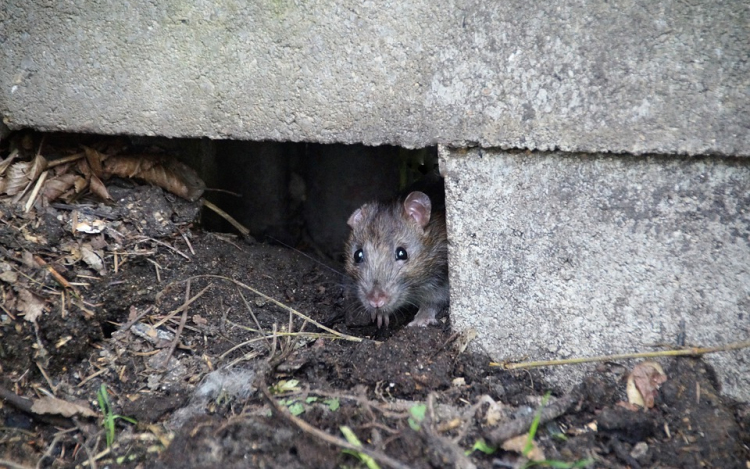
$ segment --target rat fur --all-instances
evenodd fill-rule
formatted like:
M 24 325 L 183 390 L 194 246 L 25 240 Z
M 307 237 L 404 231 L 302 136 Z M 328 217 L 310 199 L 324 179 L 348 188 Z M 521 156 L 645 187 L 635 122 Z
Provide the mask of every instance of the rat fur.
M 430 197 L 419 191 L 413 191 L 400 201 L 389 203 L 378 202 L 365 204 L 354 212 L 347 221 L 351 231 L 346 248 L 346 271 L 354 282 L 357 298 L 378 327 L 388 326 L 390 317 L 397 311 L 410 305 L 418 306 L 419 310 L 409 326 L 424 326 L 437 323 L 435 317 L 448 303 L 449 293 L 447 255 L 447 238 L 444 212 L 433 209 Z

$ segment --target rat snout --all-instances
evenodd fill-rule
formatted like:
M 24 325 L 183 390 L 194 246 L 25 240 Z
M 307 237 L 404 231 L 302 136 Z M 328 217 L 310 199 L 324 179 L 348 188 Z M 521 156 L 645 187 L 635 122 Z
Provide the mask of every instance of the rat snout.
M 370 305 L 374 308 L 381 308 L 387 304 L 389 300 L 389 296 L 385 292 L 383 289 L 378 286 L 374 286 L 366 296 L 366 299 Z

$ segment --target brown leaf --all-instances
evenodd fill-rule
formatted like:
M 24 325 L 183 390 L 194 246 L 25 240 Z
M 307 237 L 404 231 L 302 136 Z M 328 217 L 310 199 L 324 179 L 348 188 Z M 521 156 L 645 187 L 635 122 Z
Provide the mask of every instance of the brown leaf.
M 102 258 L 100 253 L 94 251 L 90 244 L 86 243 L 81 246 L 81 251 L 82 259 L 88 266 L 97 271 L 100 275 L 104 275 L 106 272 Z
M 164 189 L 188 200 L 194 201 L 201 197 L 205 188 L 205 184 L 198 176 L 193 169 L 171 157 L 163 157 L 159 155 L 130 155 L 128 156 L 117 156 L 111 157 L 104 162 L 104 169 L 106 174 L 130 178 L 138 178 Z
M 503 442 L 502 449 L 522 454 L 528 440 L 528 434 L 524 434 L 512 438 Z M 541 461 L 545 460 L 545 456 L 542 450 L 536 441 L 532 439 L 532 448 L 528 455 L 526 455 L 531 461 Z
M 71 173 L 67 173 L 48 180 L 44 185 L 42 196 L 49 202 L 54 201 L 71 188 L 75 183 L 77 176 Z
M 112 198 L 108 192 L 105 186 L 99 178 L 95 174 L 91 174 L 89 182 L 89 187 L 91 192 L 103 199 L 108 200 L 112 200 Z
M 19 162 L 14 164 L 8 169 L 8 173 L 5 179 L 5 188 L 4 192 L 9 196 L 13 196 L 21 192 L 28 185 L 29 181 L 26 175 L 27 175 L 31 167 L 31 162 Z
M 92 171 L 87 160 L 85 159 L 79 159 L 81 160 L 77 160 L 77 164 L 76 165 L 79 172 L 86 178 L 90 177 L 92 173 Z
M 25 320 L 34 323 L 43 314 L 44 302 L 43 300 L 39 298 L 30 291 L 26 289 L 19 289 L 18 293 L 19 295 L 19 300 L 17 306 L 17 310 L 24 313 Z
M 650 361 L 645 361 L 636 365 L 628 378 L 627 387 L 627 392 L 630 403 L 648 408 L 654 407 L 654 400 L 660 385 L 666 381 L 667 377 L 662 368 L 658 363 Z M 640 400 L 637 396 L 640 395 Z
M 29 181 L 33 181 L 37 179 L 48 167 L 48 163 L 46 159 L 41 155 L 37 155 L 32 162 L 32 166 L 30 171 L 28 175 Z
M 0 281 L 2 281 L 8 283 L 12 285 L 16 283 L 18 280 L 18 275 L 15 271 L 9 270 L 7 270 L 0 273 Z
M 102 162 L 106 159 L 106 156 L 98 152 L 97 150 L 84 146 L 84 150 L 89 167 L 94 175 L 101 179 L 103 172 L 103 166 Z
M 4 175 L 6 171 L 11 164 L 18 155 L 18 151 L 16 150 L 11 153 L 8 157 L 0 162 L 0 176 Z
M 76 176 L 76 179 L 74 184 L 74 188 L 76 193 L 80 193 L 83 190 L 88 186 L 88 181 L 84 178 L 80 176 Z
M 84 417 L 96 417 L 97 413 L 91 410 L 89 407 L 78 404 L 53 397 L 48 396 L 36 399 L 32 405 L 31 410 L 37 414 L 48 414 L 61 415 L 65 417 L 81 416 Z
M 37 155 L 34 160 L 27 162 L 19 162 L 14 164 L 9 167 L 5 186 L 5 193 L 12 196 L 21 193 L 32 181 L 36 180 L 39 176 L 47 167 L 47 161 L 43 156 Z

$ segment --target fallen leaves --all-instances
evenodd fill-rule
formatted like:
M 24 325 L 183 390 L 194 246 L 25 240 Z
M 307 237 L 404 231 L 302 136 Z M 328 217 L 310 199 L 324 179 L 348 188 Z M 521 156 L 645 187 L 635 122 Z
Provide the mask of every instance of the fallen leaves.
M 14 205 L 25 199 L 26 211 L 39 202 L 43 207 L 58 199 L 68 203 L 79 197 L 86 190 L 103 200 L 113 200 L 103 182 L 114 176 L 138 179 L 159 187 L 190 201 L 196 201 L 201 197 L 205 189 L 205 184 L 193 169 L 173 157 L 159 154 L 145 154 L 125 155 L 103 153 L 95 148 L 84 146 L 82 151 L 60 158 L 49 160 L 40 153 L 44 147 L 40 145 L 39 152 L 29 160 L 21 160 L 19 151 L 15 150 L 5 159 L 0 162 L 0 194 L 12 196 Z M 34 191 L 28 191 L 34 185 Z
M 667 379 L 667 377 L 661 366 L 657 363 L 652 361 L 644 361 L 635 366 L 628 378 L 627 383 L 626 391 L 628 398 L 628 402 L 632 405 L 643 407 L 648 409 L 654 407 L 654 400 L 659 388 Z
M 49 396 L 38 399 L 35 399 L 30 409 L 35 413 L 40 414 L 45 414 L 60 415 L 66 417 L 80 416 L 85 417 L 95 417 L 98 415 L 89 408 L 83 405 Z
M 24 317 L 26 321 L 34 323 L 43 314 L 44 310 L 45 302 L 29 290 L 21 287 L 18 292 L 18 302 L 16 306 L 18 311 L 24 313 Z

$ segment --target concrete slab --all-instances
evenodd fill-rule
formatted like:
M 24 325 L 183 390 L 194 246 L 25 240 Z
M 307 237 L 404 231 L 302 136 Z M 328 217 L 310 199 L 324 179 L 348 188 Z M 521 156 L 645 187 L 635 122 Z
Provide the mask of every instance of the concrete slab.
M 478 332 L 477 345 L 486 350 L 497 360 L 554 359 L 655 350 L 653 344 L 674 344 L 684 329 L 687 344 L 709 347 L 750 339 L 750 161 L 740 159 L 648 157 L 510 152 L 483 149 L 455 150 L 440 149 L 441 170 L 446 176 L 447 216 L 450 245 L 451 316 L 456 329 L 475 328 Z M 750 402 L 750 349 L 706 356 L 716 368 L 725 394 Z M 573 384 L 590 365 L 550 369 L 550 379 L 564 387 Z
M 413 148 L 443 143 L 543 150 L 750 155 L 750 37 L 747 33 L 750 4 L 743 0 L 587 1 L 383 0 L 345 0 L 249 2 L 234 0 L 186 2 L 42 2 L 7 0 L 0 3 L 0 113 L 8 126 L 100 133 L 339 143 L 394 144 Z

